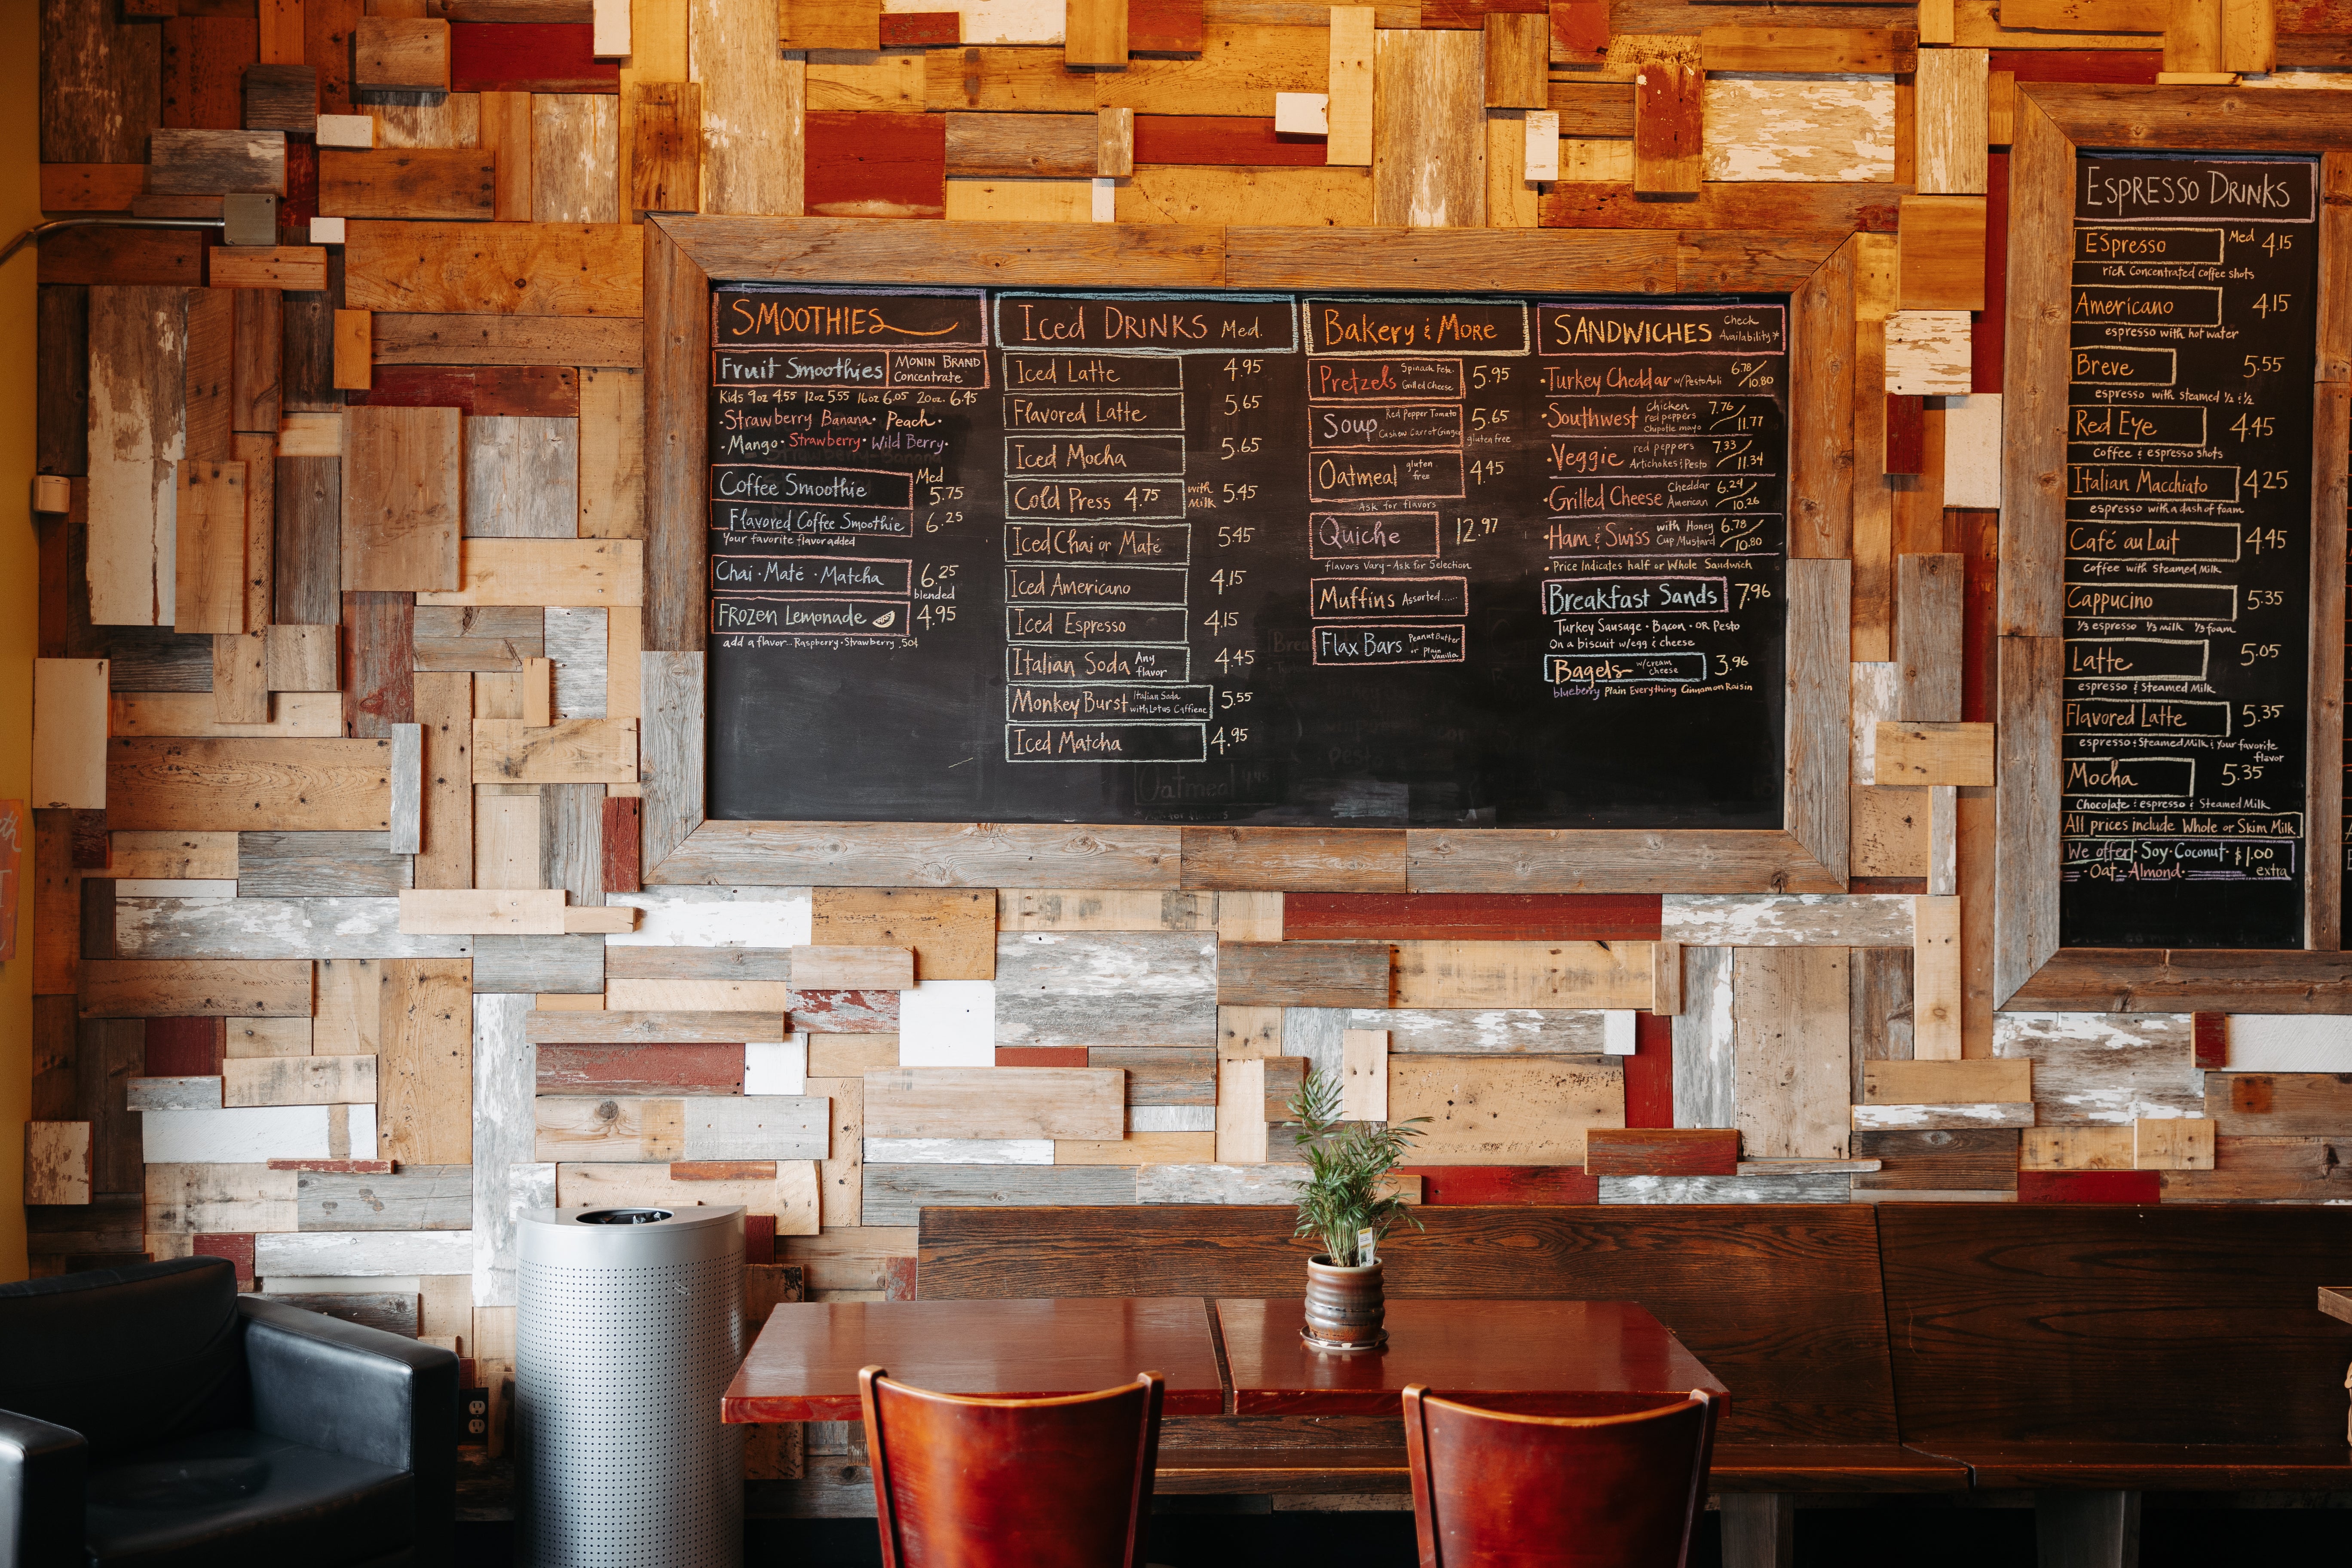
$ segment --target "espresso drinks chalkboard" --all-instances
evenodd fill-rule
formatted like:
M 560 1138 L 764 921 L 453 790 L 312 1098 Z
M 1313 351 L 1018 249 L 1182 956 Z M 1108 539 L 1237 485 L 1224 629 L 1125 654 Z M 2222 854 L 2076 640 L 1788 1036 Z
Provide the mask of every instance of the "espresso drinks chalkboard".
M 2084 154 L 2076 163 L 2066 516 L 2061 931 L 2067 945 L 2291 948 L 2302 945 L 2311 506 L 2310 474 L 2317 264 L 2316 162 Z
M 1781 825 L 1788 379 L 1784 302 L 1457 297 L 793 289 L 722 284 L 714 290 L 709 476 L 710 815 L 720 818 L 1403 826 L 1773 827 Z

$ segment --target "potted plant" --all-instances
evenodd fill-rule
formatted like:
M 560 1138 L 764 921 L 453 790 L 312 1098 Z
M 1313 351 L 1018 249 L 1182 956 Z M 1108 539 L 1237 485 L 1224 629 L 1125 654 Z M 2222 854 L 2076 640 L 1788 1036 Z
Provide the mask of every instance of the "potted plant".
M 1388 1179 L 1419 1137 L 1425 1116 L 1391 1125 L 1339 1120 L 1340 1088 L 1335 1076 L 1310 1068 L 1288 1105 L 1308 1174 L 1299 1192 L 1297 1237 L 1318 1238 L 1325 1249 L 1308 1260 L 1304 1339 L 1316 1349 L 1340 1352 L 1376 1350 L 1385 1343 L 1382 1275 L 1377 1248 L 1387 1230 L 1401 1218 L 1423 1228 Z

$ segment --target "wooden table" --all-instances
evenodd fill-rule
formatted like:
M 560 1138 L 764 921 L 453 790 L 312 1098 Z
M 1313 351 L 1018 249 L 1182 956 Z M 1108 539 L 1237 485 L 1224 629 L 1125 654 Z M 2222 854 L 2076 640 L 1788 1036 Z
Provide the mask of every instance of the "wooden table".
M 1034 1397 L 1090 1392 L 1130 1382 L 1142 1371 L 1159 1372 L 1165 1379 L 1163 1411 L 1169 1415 L 1217 1415 L 1225 1405 L 1208 1304 L 1198 1297 L 778 1304 L 722 1398 L 722 1420 L 731 1423 L 860 1420 L 857 1373 L 864 1365 L 881 1364 L 894 1378 L 927 1390 L 963 1394 Z
M 1654 1407 L 1701 1388 L 1727 1400 L 1727 1388 L 1645 1309 L 1627 1301 L 1392 1300 L 1386 1304 L 1387 1348 L 1379 1353 L 1318 1353 L 1301 1342 L 1302 1300 L 1219 1300 L 1216 1303 L 1237 1415 L 1399 1415 L 1402 1391 L 1409 1383 L 1486 1406 L 1538 1414 L 1607 1414 Z
M 1408 1383 L 1496 1407 L 1535 1412 L 1598 1414 L 1656 1406 L 1701 1387 L 1725 1399 L 1725 1386 L 1643 1307 L 1623 1301 L 1390 1300 L 1385 1351 L 1344 1356 L 1316 1352 L 1301 1342 L 1302 1300 L 1219 1300 L 1213 1305 L 1197 1297 L 798 1303 L 777 1305 L 723 1398 L 723 1420 L 745 1423 L 859 1419 L 858 1369 L 875 1363 L 913 1386 L 955 1394 L 1029 1397 L 1081 1393 L 1119 1385 L 1147 1369 L 1164 1375 L 1166 1416 L 1398 1416 Z

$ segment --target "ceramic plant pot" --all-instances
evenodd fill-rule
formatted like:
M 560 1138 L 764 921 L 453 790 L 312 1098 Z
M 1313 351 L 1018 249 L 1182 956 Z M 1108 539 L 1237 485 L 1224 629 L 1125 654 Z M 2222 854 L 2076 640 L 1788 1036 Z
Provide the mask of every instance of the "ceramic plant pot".
M 1314 1348 L 1340 1352 L 1375 1350 L 1385 1344 L 1382 1265 L 1342 1267 L 1330 1264 L 1327 1255 L 1318 1255 L 1308 1261 L 1303 1337 Z

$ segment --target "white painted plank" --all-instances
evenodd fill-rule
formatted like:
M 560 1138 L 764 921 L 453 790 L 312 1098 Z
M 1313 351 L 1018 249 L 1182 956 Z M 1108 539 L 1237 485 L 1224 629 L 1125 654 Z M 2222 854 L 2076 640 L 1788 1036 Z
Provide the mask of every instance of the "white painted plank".
M 142 1131 L 142 1156 L 150 1163 L 259 1163 L 274 1158 L 329 1159 L 329 1106 L 315 1105 L 156 1111 L 143 1112 Z
M 812 943 L 811 896 L 808 888 L 675 886 L 635 893 L 607 893 L 606 906 L 626 906 L 641 910 L 635 930 L 608 937 L 609 945 L 736 947 L 767 948 L 805 946 Z
M 2041 1124 L 2128 1125 L 2140 1119 L 2204 1116 L 2204 1102 L 2194 1059 L 2192 1014 L 2002 1013 L 1993 1018 L 1993 1056 L 2034 1061 L 2032 1089 Z
M 690 1096 L 684 1099 L 684 1157 L 689 1161 L 740 1160 L 822 1160 L 829 1157 L 829 1101 L 823 1097 L 746 1096 Z
M 1381 1030 L 1390 1034 L 1390 1051 L 1405 1054 L 1479 1055 L 1498 1054 L 1598 1055 L 1604 1053 L 1605 1015 L 1601 1010 L 1505 1009 L 1356 1009 L 1287 1007 L 1284 1010 L 1286 1043 L 1296 1027 L 1304 1045 L 1285 1047 L 1286 1054 L 1314 1056 L 1319 1048 L 1336 1063 L 1339 1055 L 1339 1035 L 1350 1030 Z
M 2002 395 L 1998 393 L 1973 393 L 1964 397 L 1948 397 L 1944 401 L 1945 430 L 1944 503 L 1947 507 L 1998 510 L 2002 504 L 2001 474 L 2003 463 Z
M 747 1095 L 806 1095 L 808 1047 L 806 1035 L 795 1033 L 778 1042 L 746 1044 L 743 1093 Z
M 1874 781 L 1876 723 L 1894 721 L 1900 710 L 1900 665 L 1893 661 L 1861 661 L 1850 666 L 1852 784 L 1867 786 Z
M 1294 1204 L 1306 1176 L 1305 1167 L 1286 1165 L 1161 1164 L 1137 1167 L 1137 1202 L 1144 1204 L 1203 1204 L 1275 1205 Z
M 910 1067 L 983 1067 L 995 1065 L 997 981 L 926 981 L 910 990 L 900 990 L 899 1048 L 898 1064 Z
M 1914 943 L 1912 898 L 1907 895 L 1809 895 L 1776 896 L 1668 894 L 1663 898 L 1662 941 L 1695 946 L 1774 946 L 1778 945 L 1910 946 Z
M 1895 89 L 1893 77 L 1882 75 L 1811 75 L 1797 77 L 1711 73 L 1706 83 L 1704 148 L 1706 180 L 1724 182 L 1883 182 L 1894 179 L 1895 150 Z
M 467 1230 L 355 1233 L 312 1232 L 257 1236 L 255 1272 L 265 1277 L 289 1274 L 352 1278 L 385 1275 L 448 1276 L 470 1272 L 475 1239 Z
M 1852 1105 L 1852 1127 L 1857 1131 L 1912 1131 L 2021 1127 L 2035 1125 L 2033 1105 L 2011 1102 L 1985 1102 L 1929 1105 Z
M 504 1307 L 517 1304 L 517 1215 L 520 1206 L 552 1206 L 553 1167 L 535 1163 L 536 1047 L 526 1037 L 525 1022 L 535 999 L 524 994 L 477 994 L 473 1000 L 473 1256 L 470 1266 L 476 1306 Z M 532 1205 L 524 1202 L 539 1194 L 538 1176 L 528 1176 L 519 1189 L 516 1173 L 544 1171 L 545 1202 Z
M 136 1112 L 219 1109 L 223 1104 L 223 1079 L 218 1076 L 202 1077 L 144 1077 L 129 1079 L 126 1088 L 127 1109 Z
M 1215 1131 L 1215 1105 L 1132 1106 L 1127 1107 L 1127 1131 L 1130 1132 L 1212 1132 Z
M 1102 1045 L 1213 1045 L 1216 1038 L 1216 934 L 1213 932 L 1057 932 L 1024 931 L 999 933 L 996 965 L 996 1043 L 1008 1046 Z
M 1850 1178 L 1844 1174 L 1814 1174 L 1802 1175 L 1673 1176 L 1603 1176 L 1598 1180 L 1600 1202 L 1605 1205 L 1844 1203 L 1849 1196 Z
M 2352 1073 L 2352 1017 L 2337 1016 L 2231 1015 L 2228 1019 L 2228 1068 L 2232 1071 Z
M 1684 1011 L 1674 1018 L 1674 1104 L 1677 1128 L 1736 1127 L 1736 1030 L 1732 999 L 1732 952 L 1727 947 L 1687 947 L 1684 949 Z
M 1965 310 L 1897 310 L 1886 318 L 1885 359 L 1885 390 L 1892 395 L 1967 395 L 1972 382 L 1971 313 Z
M 544 655 L 554 662 L 554 717 L 559 721 L 606 717 L 608 673 L 608 610 L 601 607 L 550 606 L 544 609 Z
M 397 898 L 305 898 L 298 899 L 194 899 L 117 900 L 117 953 L 123 958 L 226 958 L 247 959 L 429 957 L 473 956 L 475 938 L 459 935 L 404 935 L 399 932 Z
M 1638 1053 L 1638 1039 L 1635 1010 L 1627 1009 L 1609 1010 L 1604 1015 L 1604 1054 L 1616 1057 L 1630 1057 Z
M 869 1138 L 863 1140 L 863 1159 L 866 1163 L 977 1165 L 982 1164 L 1024 1164 L 1048 1165 L 1054 1163 L 1053 1140 L 1023 1140 Z

